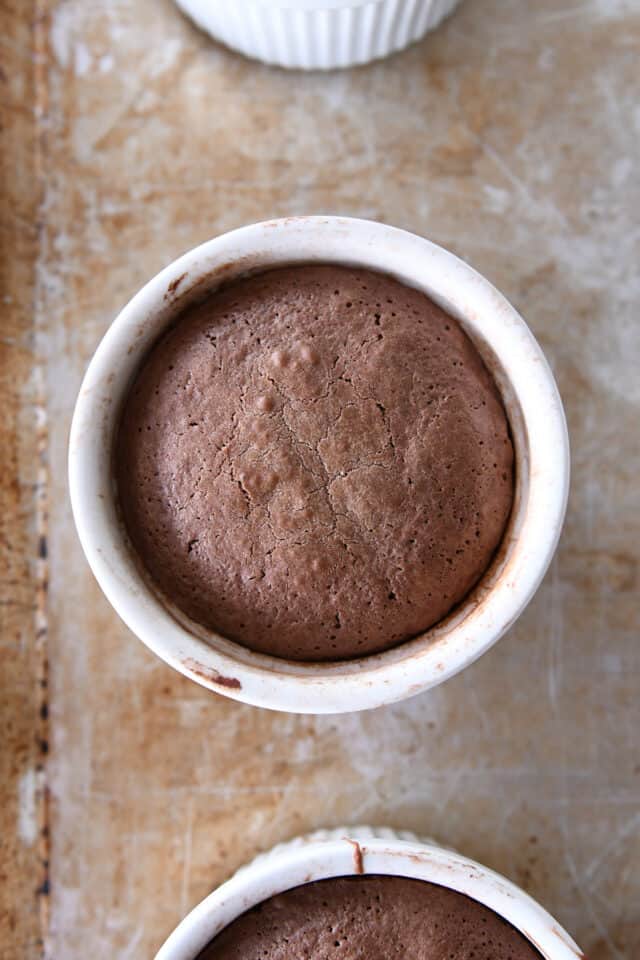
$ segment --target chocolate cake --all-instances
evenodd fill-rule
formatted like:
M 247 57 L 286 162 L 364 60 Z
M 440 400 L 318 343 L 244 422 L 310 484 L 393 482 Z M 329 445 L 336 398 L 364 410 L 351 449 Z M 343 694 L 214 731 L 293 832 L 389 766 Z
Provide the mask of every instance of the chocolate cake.
M 198 960 L 344 960 L 494 960 L 542 960 L 538 951 L 517 930 L 489 908 L 451 889 L 422 881 L 397 877 L 368 876 L 364 877 L 329 879 L 297 887 L 261 903 L 229 924 L 199 956 Z
M 277 269 L 237 281 L 187 309 L 145 358 L 125 403 L 116 448 L 115 471 L 123 517 L 134 547 L 159 590 L 190 618 L 255 651 L 295 660 L 337 660 L 378 653 L 417 635 L 440 621 L 463 599 L 486 570 L 503 536 L 513 498 L 513 453 L 506 414 L 495 385 L 478 352 L 458 322 L 425 295 L 384 275 L 349 267 L 305 265 Z

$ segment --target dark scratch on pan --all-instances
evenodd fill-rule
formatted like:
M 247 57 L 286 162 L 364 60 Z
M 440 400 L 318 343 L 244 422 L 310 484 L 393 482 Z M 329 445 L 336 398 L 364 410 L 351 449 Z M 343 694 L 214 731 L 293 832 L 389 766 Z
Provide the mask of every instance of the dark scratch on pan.
M 179 276 L 170 282 L 170 283 L 165 294 L 165 300 L 172 296 L 176 293 L 177 289 L 181 283 L 187 276 L 187 272 L 184 272 Z
M 363 875 L 364 871 L 363 852 L 360 843 L 356 840 L 346 837 L 344 838 L 354 849 L 353 857 L 354 867 L 354 872 L 359 875 Z
M 218 674 L 217 676 L 211 678 L 213 682 L 219 685 L 229 688 L 240 689 L 241 685 L 240 681 L 236 678 L 231 677 L 227 677 Z
M 230 689 L 241 689 L 241 681 L 234 677 L 229 677 L 222 675 L 216 671 L 201 664 L 192 658 L 187 658 L 182 662 L 187 670 L 214 684 Z

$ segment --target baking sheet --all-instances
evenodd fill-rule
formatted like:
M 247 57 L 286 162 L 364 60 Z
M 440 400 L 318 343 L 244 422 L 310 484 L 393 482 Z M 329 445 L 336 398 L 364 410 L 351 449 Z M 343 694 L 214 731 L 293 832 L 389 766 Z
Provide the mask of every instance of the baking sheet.
M 3 520 L 20 569 L 3 583 L 3 708 L 15 734 L 4 746 L 7 897 L 11 912 L 1 930 L 1 957 L 150 957 L 183 913 L 254 853 L 304 830 L 347 823 L 387 824 L 428 834 L 520 882 L 566 926 L 592 960 L 640 956 L 640 649 L 637 630 L 638 452 L 631 444 L 638 423 L 637 326 L 640 190 L 637 174 L 640 7 L 635 1 L 468 0 L 435 36 L 387 62 L 343 73 L 294 76 L 249 62 L 208 41 L 165 0 L 37 0 L 2 12 L 14 119 L 4 188 L 18 211 L 6 229 L 13 317 L 2 389 L 15 400 L 9 424 L 15 498 Z M 573 480 L 567 525 L 556 560 L 536 599 L 504 640 L 465 673 L 417 699 L 364 715 L 296 718 L 245 707 L 210 694 L 168 669 L 127 632 L 96 588 L 73 531 L 66 488 L 66 442 L 72 406 L 85 365 L 112 317 L 145 280 L 182 251 L 228 228 L 275 215 L 333 212 L 376 218 L 427 235 L 467 259 L 504 291 L 528 320 L 552 362 L 565 401 L 573 447 Z M 37 557 L 47 493 L 47 559 Z M 47 656 L 50 664 L 48 715 L 40 701 Z M 47 456 L 39 458 L 35 427 L 39 422 Z
M 20 11 L 9 4 L 0 6 L 0 240 L 0 740 L 0 958 L 39 957 L 43 950 L 42 931 L 47 925 L 47 803 L 45 768 L 47 747 L 46 630 L 46 512 L 47 508 L 46 441 L 42 369 L 37 353 L 34 313 L 38 248 L 38 210 L 41 188 L 37 174 L 38 136 L 34 107 L 38 98 L 32 3 L 25 2 Z

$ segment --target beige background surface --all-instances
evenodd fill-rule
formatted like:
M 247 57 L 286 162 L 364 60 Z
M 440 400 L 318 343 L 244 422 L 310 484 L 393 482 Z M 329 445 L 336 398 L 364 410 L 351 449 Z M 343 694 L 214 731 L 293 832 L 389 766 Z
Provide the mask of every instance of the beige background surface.
M 640 4 L 635 0 L 468 0 L 437 34 L 388 62 L 332 76 L 289 74 L 252 64 L 210 42 L 177 13 L 169 0 L 36 0 L 23 4 L 2 3 L 9 133 L 4 187 L 11 201 L 2 263 L 9 291 L 1 354 L 7 453 L 2 536 L 8 562 L 3 584 L 3 710 L 9 735 L 3 749 L 3 871 L 0 957 L 39 957 L 42 927 L 49 957 L 149 958 L 181 916 L 252 854 L 303 830 L 362 820 L 425 832 L 508 875 L 542 901 L 573 934 L 591 960 L 632 960 L 640 954 L 640 648 L 638 644 L 638 416 L 639 104 Z M 65 449 L 71 410 L 84 366 L 114 314 L 149 276 L 190 246 L 231 227 L 273 215 L 333 211 L 372 217 L 420 232 L 456 251 L 494 281 L 524 314 L 554 365 L 567 410 L 573 446 L 573 483 L 566 529 L 556 561 L 536 599 L 513 630 L 481 661 L 439 689 L 404 704 L 362 715 L 318 718 L 278 715 L 234 704 L 198 688 L 155 659 L 118 621 L 92 580 L 73 531 L 66 489 Z M 49 596 L 43 604 L 48 562 L 36 556 L 49 493 Z M 48 652 L 50 712 L 39 703 Z M 35 425 L 46 426 L 46 455 L 39 459 Z

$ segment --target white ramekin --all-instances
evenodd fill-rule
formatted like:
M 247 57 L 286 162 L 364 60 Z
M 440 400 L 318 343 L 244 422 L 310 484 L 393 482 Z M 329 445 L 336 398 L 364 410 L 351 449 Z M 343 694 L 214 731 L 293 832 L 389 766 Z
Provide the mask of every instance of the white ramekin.
M 247 910 L 270 897 L 306 883 L 329 878 L 366 874 L 396 876 L 432 882 L 466 895 L 490 908 L 523 934 L 539 952 L 544 960 L 584 960 L 584 955 L 559 923 L 525 892 L 497 873 L 433 842 L 421 840 L 407 832 L 396 832 L 385 828 L 350 827 L 315 833 L 278 846 L 241 869 L 191 911 L 168 938 L 157 954 L 155 960 L 195 960 L 199 953 L 222 929 Z
M 204 686 L 244 702 L 289 712 L 328 713 L 362 710 L 409 697 L 447 679 L 484 653 L 518 617 L 536 590 L 555 550 L 565 512 L 569 473 L 568 439 L 561 401 L 544 355 L 521 317 L 494 287 L 464 262 L 425 239 L 379 223 L 338 217 L 299 217 L 256 224 L 220 236 L 183 255 L 152 279 L 125 307 L 107 331 L 88 368 L 77 401 L 70 435 L 69 480 L 74 518 L 87 559 L 106 596 L 128 627 L 167 663 Z M 476 588 L 453 613 L 426 633 L 387 652 L 350 661 L 330 663 L 297 663 L 255 653 L 191 622 L 163 600 L 137 564 L 118 515 L 112 467 L 112 443 L 124 396 L 140 363 L 158 336 L 186 305 L 239 274 L 296 262 L 323 262 L 355 265 L 385 272 L 431 296 L 460 320 L 491 368 L 507 409 L 516 453 L 515 503 L 501 549 Z
M 434 29 L 458 4 L 460 0 L 232 0 L 177 0 L 178 5 L 202 28 L 224 44 L 250 57 L 287 68 L 316 69 L 342 68 L 384 57 L 420 39 L 430 30 Z

